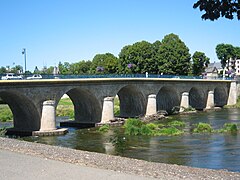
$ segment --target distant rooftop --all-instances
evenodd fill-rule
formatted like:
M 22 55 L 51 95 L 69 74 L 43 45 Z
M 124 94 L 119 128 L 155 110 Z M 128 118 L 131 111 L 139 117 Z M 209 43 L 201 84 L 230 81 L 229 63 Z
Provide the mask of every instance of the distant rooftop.
M 212 68 L 216 67 L 218 69 L 222 69 L 222 66 L 220 62 L 213 62 L 215 63 L 210 63 L 208 66 L 208 68 Z

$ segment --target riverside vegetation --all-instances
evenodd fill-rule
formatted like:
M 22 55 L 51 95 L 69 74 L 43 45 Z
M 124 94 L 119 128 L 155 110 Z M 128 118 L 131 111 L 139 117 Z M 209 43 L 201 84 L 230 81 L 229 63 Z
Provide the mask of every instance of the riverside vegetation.
M 184 129 L 185 123 L 181 121 L 177 121 L 163 122 L 159 123 L 159 121 L 148 123 L 135 118 L 130 118 L 125 121 L 125 123 L 123 127 L 125 134 L 130 135 L 136 135 L 159 136 L 172 136 L 181 135 L 185 133 Z M 197 123 L 194 127 L 190 133 L 237 133 L 238 129 L 236 124 L 228 123 L 224 124 L 223 129 L 214 130 L 210 124 L 204 123 Z M 70 119 L 74 119 L 74 106 L 70 98 L 64 98 L 59 101 L 56 111 L 56 116 L 66 116 Z M 0 104 L 0 122 L 12 121 L 13 115 L 9 107 L 5 104 Z M 116 97 L 114 100 L 114 115 L 119 117 L 120 111 L 120 103 L 119 98 Z M 103 126 L 99 127 L 98 131 L 103 133 L 108 132 L 111 128 L 108 124 Z M 240 99 L 239 97 L 237 103 L 234 107 L 240 107 Z M 1 128 L 0 133 L 3 134 L 6 130 L 6 128 Z

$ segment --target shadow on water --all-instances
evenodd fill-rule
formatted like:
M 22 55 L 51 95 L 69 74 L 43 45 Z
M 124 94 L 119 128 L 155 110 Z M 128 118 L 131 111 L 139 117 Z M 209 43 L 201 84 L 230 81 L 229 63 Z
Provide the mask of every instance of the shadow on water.
M 111 130 L 106 133 L 101 133 L 95 130 L 97 128 L 84 129 L 69 128 L 69 133 L 63 136 L 39 137 L 22 137 L 23 140 L 59 146 L 67 147 L 75 149 L 90 151 L 140 159 L 155 162 L 183 165 L 195 167 L 217 169 L 226 169 L 232 171 L 236 171 L 240 172 L 240 168 L 239 164 L 240 160 L 240 134 L 220 134 L 216 133 L 208 134 L 196 134 L 186 133 L 181 136 L 175 136 L 171 137 L 165 136 L 129 136 L 125 135 L 122 128 L 111 128 Z M 191 129 L 193 125 L 202 122 L 210 123 L 214 129 L 222 128 L 225 122 L 230 122 L 238 124 L 238 128 L 240 128 L 240 109 L 225 109 L 220 111 L 201 112 L 196 114 L 186 115 L 180 115 L 172 116 L 171 120 L 183 120 L 186 124 L 186 129 Z

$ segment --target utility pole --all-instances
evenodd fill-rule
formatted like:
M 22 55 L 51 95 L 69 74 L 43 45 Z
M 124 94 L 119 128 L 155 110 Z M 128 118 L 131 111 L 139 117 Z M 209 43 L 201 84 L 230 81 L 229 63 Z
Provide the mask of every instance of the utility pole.
M 26 48 L 23 48 L 22 53 L 24 56 L 25 70 L 24 74 L 25 72 L 26 74 Z

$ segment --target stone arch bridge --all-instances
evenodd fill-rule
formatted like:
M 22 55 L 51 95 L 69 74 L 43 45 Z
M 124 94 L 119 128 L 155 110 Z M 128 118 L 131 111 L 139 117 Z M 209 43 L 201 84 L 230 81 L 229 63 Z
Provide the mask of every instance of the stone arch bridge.
M 222 80 L 177 79 L 151 78 L 103 78 L 99 79 L 66 79 L 36 80 L 0 81 L 0 98 L 9 105 L 14 117 L 14 127 L 11 129 L 16 132 L 50 131 L 56 129 L 55 118 L 55 110 L 59 101 L 64 94 L 68 94 L 74 105 L 75 123 L 85 124 L 83 123 L 93 124 L 101 122 L 104 123 L 114 118 L 113 108 L 114 104 L 113 98 L 118 95 L 120 102 L 120 117 L 134 117 L 154 114 L 161 110 L 171 111 L 173 107 L 177 106 L 184 108 L 192 107 L 200 110 L 206 108 L 221 107 L 227 104 L 231 105 L 236 103 L 237 94 L 236 81 Z

